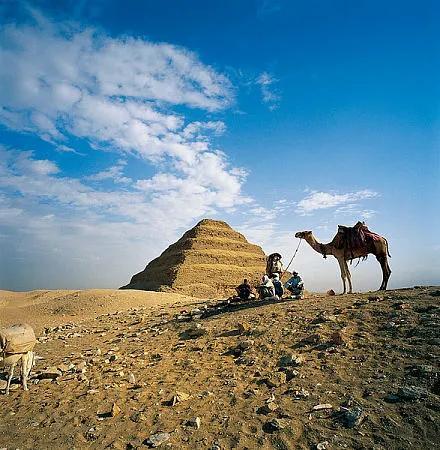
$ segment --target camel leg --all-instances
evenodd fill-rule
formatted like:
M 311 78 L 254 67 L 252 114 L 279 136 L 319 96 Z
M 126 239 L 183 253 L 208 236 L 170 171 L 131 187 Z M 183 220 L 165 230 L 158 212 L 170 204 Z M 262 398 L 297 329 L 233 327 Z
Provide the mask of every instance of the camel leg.
M 388 289 L 387 288 L 387 285 L 392 272 L 388 263 L 387 257 L 385 257 L 385 261 L 386 275 L 386 279 L 384 283 L 384 290 Z
M 377 255 L 376 258 L 380 265 L 382 270 L 382 276 L 383 274 L 382 282 L 380 286 L 379 290 L 386 290 L 387 283 L 391 272 L 388 265 L 386 256 L 382 255 Z
M 343 293 L 341 294 L 345 294 L 346 292 L 346 276 L 345 265 L 345 261 L 337 259 L 340 267 L 341 277 L 343 285 Z
M 5 395 L 9 395 L 9 393 L 11 381 L 12 380 L 15 366 L 15 364 L 12 364 L 9 368 L 7 384 L 6 389 Z
M 349 289 L 348 293 L 351 294 L 352 292 L 352 285 L 351 274 L 348 265 L 347 261 L 344 261 L 345 265 L 345 271 L 348 282 Z
M 23 390 L 27 391 L 28 390 L 27 383 L 28 371 L 29 357 L 30 352 L 22 355 L 21 361 L 22 365 L 21 366 L 22 384 Z

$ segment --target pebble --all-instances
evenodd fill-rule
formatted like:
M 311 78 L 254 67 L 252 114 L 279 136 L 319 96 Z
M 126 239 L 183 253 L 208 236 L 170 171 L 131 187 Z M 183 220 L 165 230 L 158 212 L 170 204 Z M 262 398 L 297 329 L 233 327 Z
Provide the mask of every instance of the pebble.
M 42 371 L 38 376 L 38 377 L 40 380 L 45 379 L 55 380 L 56 379 L 62 375 L 61 371 L 59 370 L 55 367 L 51 367 Z
M 196 429 L 199 429 L 201 425 L 201 421 L 200 417 L 196 417 L 187 421 L 187 425 L 192 427 Z
M 272 401 L 273 402 L 269 402 L 262 406 L 257 409 L 257 413 L 266 415 L 277 410 L 279 406 L 274 402 Z
M 327 409 L 331 409 L 334 407 L 330 404 L 328 403 L 326 404 L 319 404 L 314 406 L 313 409 L 315 411 Z
M 286 419 L 272 419 L 264 424 L 263 426 L 263 430 L 268 433 L 272 433 L 276 431 L 278 431 L 285 428 L 289 425 L 289 421 Z
M 161 433 L 157 433 L 150 435 L 150 437 L 145 440 L 144 444 L 151 448 L 155 448 L 166 442 L 170 439 L 171 435 L 169 433 L 165 432 L 159 432 Z
M 329 442 L 328 441 L 324 441 L 319 443 L 316 445 L 316 450 L 326 450 L 330 448 L 329 446 Z
M 301 365 L 303 362 L 303 357 L 300 355 L 291 354 L 289 355 L 285 355 L 281 357 L 279 361 L 278 366 L 282 367 L 295 366 Z
M 423 388 L 414 386 L 403 386 L 398 389 L 397 395 L 401 400 L 408 401 L 413 401 L 422 399 L 427 397 L 427 390 Z
M 344 424 L 347 428 L 353 428 L 361 423 L 364 418 L 364 414 L 362 408 L 358 407 L 360 406 L 355 406 L 355 407 L 348 409 L 350 408 L 341 408 L 340 410 L 341 418 Z

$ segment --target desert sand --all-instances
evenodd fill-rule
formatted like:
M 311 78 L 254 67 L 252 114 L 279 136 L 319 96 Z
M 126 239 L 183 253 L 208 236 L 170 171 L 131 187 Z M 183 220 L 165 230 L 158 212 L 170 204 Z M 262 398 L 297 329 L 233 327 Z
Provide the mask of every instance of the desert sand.
M 40 337 L 35 350 L 38 357 L 28 392 L 23 392 L 16 381 L 9 397 L 0 394 L 0 448 L 23 449 L 147 448 L 158 444 L 161 448 L 190 449 L 383 449 L 436 448 L 440 429 L 439 380 L 440 311 L 437 286 L 411 289 L 340 296 L 309 295 L 306 299 L 267 304 L 256 301 L 239 306 L 214 306 L 215 302 L 153 292 L 100 290 L 82 291 L 40 291 L 25 293 L 1 292 L 0 315 L 2 324 L 25 320 L 34 325 Z

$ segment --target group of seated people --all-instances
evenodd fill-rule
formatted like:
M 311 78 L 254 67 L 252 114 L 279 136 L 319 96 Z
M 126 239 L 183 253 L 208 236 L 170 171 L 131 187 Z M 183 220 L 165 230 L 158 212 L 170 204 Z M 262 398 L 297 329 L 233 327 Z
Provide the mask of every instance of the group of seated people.
M 274 273 L 271 278 L 265 274 L 262 278 L 261 284 L 256 287 L 259 299 L 276 300 L 283 298 L 284 294 L 288 292 L 287 298 L 294 298 L 296 299 L 303 298 L 303 293 L 304 287 L 302 279 L 296 271 L 294 271 L 291 278 L 283 285 L 280 279 L 279 273 Z M 237 293 L 237 300 L 241 300 L 243 301 L 256 298 L 251 285 L 246 278 L 236 289 Z

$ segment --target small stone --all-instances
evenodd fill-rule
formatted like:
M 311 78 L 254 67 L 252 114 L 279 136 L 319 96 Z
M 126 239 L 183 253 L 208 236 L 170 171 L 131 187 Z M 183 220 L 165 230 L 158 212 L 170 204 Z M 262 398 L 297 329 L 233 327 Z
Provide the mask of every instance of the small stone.
M 134 384 L 136 383 L 136 379 L 133 373 L 130 373 L 128 377 L 128 381 L 130 384 Z
M 184 392 L 177 391 L 173 396 L 169 402 L 170 406 L 174 406 L 178 403 L 188 400 L 191 396 L 191 395 Z
M 60 371 L 64 373 L 64 372 L 68 372 L 70 370 L 68 365 L 63 363 L 62 363 L 58 365 L 57 369 Z
M 309 397 L 310 395 L 309 391 L 308 391 L 303 388 L 296 390 L 293 392 L 293 396 L 296 400 L 300 400 Z
M 254 341 L 249 339 L 247 340 L 240 341 L 238 345 L 236 346 L 239 348 L 243 351 L 245 351 L 252 347 L 254 345 Z
M 275 402 L 271 401 L 262 406 L 257 409 L 257 413 L 266 415 L 271 413 L 272 412 L 276 411 L 279 407 Z
M 354 407 L 350 409 L 346 408 L 341 408 L 340 412 L 344 425 L 348 428 L 353 428 L 361 423 L 364 418 L 364 414 L 362 409 L 358 406 Z
M 144 444 L 151 448 L 155 448 L 166 442 L 170 439 L 171 435 L 169 433 L 163 432 L 159 432 L 161 433 L 157 433 L 153 434 L 148 438 L 144 441 Z
M 303 362 L 303 357 L 299 355 L 292 354 L 290 355 L 285 355 L 281 357 L 278 363 L 278 366 L 283 367 L 294 366 L 298 366 L 302 364 Z
M 192 427 L 196 429 L 199 429 L 201 425 L 201 421 L 200 417 L 196 417 L 187 421 L 187 425 Z
M 319 404 L 314 406 L 313 409 L 315 411 L 323 410 L 327 409 L 331 409 L 334 407 L 330 404 L 329 403 L 325 404 Z
M 329 447 L 329 443 L 328 441 L 324 441 L 317 444 L 316 445 L 316 450 L 327 450 L 331 447 Z
M 59 370 L 55 367 L 50 367 L 41 372 L 38 376 L 38 377 L 40 380 L 45 379 L 55 380 L 56 379 L 62 375 L 61 371 Z
M 280 367 L 282 368 L 278 369 L 286 374 L 286 381 L 288 382 L 295 378 L 299 375 L 299 372 L 297 370 L 285 367 Z
M 397 395 L 401 400 L 410 401 L 414 401 L 422 399 L 427 397 L 427 391 L 423 388 L 418 387 L 414 386 L 403 386 L 398 389 Z
M 328 289 L 330 290 L 326 291 L 326 295 L 329 296 L 335 296 L 336 294 L 334 290 L 332 289 Z
M 206 334 L 207 330 L 203 328 L 200 324 L 196 324 L 196 326 L 192 327 L 181 333 L 180 338 L 185 340 L 186 339 L 196 339 Z
M 286 383 L 287 379 L 286 373 L 282 372 L 278 372 L 271 374 L 269 377 L 264 380 L 265 384 L 270 388 L 274 388 Z
M 110 416 L 113 417 L 117 416 L 122 411 L 116 403 L 113 403 L 112 406 L 110 413 Z
M 338 330 L 340 331 L 336 331 L 331 335 L 330 340 L 329 342 L 334 345 L 338 345 L 336 346 L 342 345 L 346 343 L 346 338 L 342 330 Z
M 117 355 L 113 354 L 109 357 L 109 361 L 112 362 L 113 362 L 119 359 Z
M 251 328 L 249 324 L 245 322 L 241 322 L 237 324 L 237 329 L 240 334 L 246 334 L 250 332 Z
M 285 428 L 289 425 L 289 421 L 286 419 L 272 419 L 264 424 L 263 426 L 263 430 L 267 433 L 272 433 L 276 431 L 278 431 Z
M 137 411 L 139 412 L 136 412 L 130 416 L 130 420 L 131 420 L 136 423 L 142 422 L 147 420 L 147 416 L 141 411 Z

